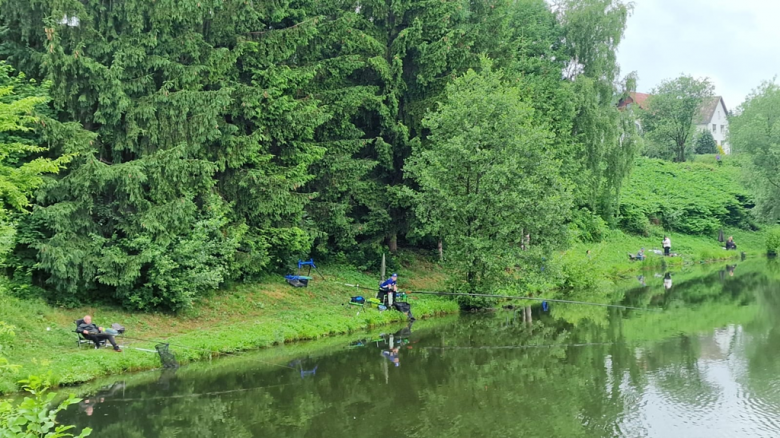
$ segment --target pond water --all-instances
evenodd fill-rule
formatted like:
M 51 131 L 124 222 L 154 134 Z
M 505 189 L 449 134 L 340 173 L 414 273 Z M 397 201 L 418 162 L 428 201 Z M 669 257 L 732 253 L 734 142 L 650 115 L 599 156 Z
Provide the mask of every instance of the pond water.
M 679 272 L 648 272 L 609 294 L 615 303 L 662 310 L 640 311 L 553 303 L 546 312 L 537 307 L 424 321 L 388 330 L 388 334 L 356 334 L 350 337 L 318 341 L 160 372 L 138 374 L 91 391 L 86 400 L 60 415 L 61 422 L 93 427 L 95 437 L 638 437 L 780 437 L 780 268 L 773 261 L 750 260 L 736 264 L 695 267 Z

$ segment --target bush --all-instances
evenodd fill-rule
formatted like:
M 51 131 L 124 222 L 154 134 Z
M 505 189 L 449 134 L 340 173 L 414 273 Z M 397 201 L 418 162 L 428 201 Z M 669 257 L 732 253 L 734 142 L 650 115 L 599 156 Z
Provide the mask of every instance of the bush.
M 633 204 L 620 204 L 620 218 L 619 222 L 620 228 L 629 233 L 641 235 L 645 236 L 649 235 L 650 223 L 646 212 L 637 205 Z
M 696 138 L 695 143 L 695 150 L 697 154 L 715 154 L 717 151 L 717 144 L 714 138 L 709 130 L 704 130 L 699 133 Z
M 636 160 L 635 167 L 621 194 L 620 209 L 621 216 L 620 223 L 621 228 L 630 233 L 646 235 L 650 219 L 657 218 L 667 231 L 675 231 L 687 234 L 711 234 L 724 225 L 753 230 L 754 226 L 750 211 L 753 207 L 752 198 L 740 183 L 740 169 L 736 166 L 718 166 L 706 163 L 673 163 L 641 157 Z
M 90 435 L 91 429 L 86 427 L 78 437 L 68 432 L 76 426 L 57 425 L 56 418 L 57 414 L 71 405 L 82 401 L 71 395 L 53 409 L 49 409 L 57 393 L 47 393 L 50 386 L 47 380 L 33 375 L 29 379 L 21 382 L 24 386 L 24 390 L 32 395 L 32 397 L 26 397 L 18 404 L 14 404 L 9 400 L 0 401 L 0 435 L 4 438 L 60 438 L 71 437 L 82 438 Z
M 780 255 L 780 227 L 774 227 L 767 232 L 766 237 L 766 242 L 767 254 L 774 256 Z
M 590 210 L 583 208 L 572 213 L 572 217 L 571 230 L 581 242 L 599 242 L 608 237 L 609 231 L 609 226 L 600 216 L 593 213 Z

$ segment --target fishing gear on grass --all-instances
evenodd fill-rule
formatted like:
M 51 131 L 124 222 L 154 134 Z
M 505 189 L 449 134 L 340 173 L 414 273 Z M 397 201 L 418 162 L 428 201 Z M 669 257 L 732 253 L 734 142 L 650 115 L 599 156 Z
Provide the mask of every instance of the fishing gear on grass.
M 480 297 L 489 298 L 508 299 L 525 300 L 538 301 L 550 303 L 551 302 L 569 304 L 588 305 L 601 307 L 627 309 L 636 310 L 660 312 L 662 309 L 643 308 L 628 306 L 588 302 L 556 299 L 531 297 L 512 296 L 504 295 L 479 294 L 461 293 L 438 292 L 430 291 L 407 291 L 410 293 L 427 295 L 446 296 L 457 296 Z M 344 286 L 368 290 L 373 290 L 375 289 L 365 287 L 358 284 L 338 283 Z

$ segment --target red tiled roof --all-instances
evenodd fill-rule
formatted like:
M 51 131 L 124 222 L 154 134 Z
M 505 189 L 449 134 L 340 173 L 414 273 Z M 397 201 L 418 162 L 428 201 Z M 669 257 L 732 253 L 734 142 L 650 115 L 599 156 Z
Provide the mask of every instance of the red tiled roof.
M 630 96 L 635 103 L 642 109 L 646 109 L 646 102 L 649 97 L 650 97 L 650 94 L 633 92 L 629 94 L 631 95 Z

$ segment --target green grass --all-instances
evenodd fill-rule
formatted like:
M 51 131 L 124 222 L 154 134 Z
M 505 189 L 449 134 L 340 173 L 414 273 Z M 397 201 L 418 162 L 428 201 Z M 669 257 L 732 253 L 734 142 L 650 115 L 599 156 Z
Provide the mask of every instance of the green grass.
M 662 266 L 681 266 L 686 264 L 711 262 L 738 258 L 743 251 L 749 257 L 765 255 L 764 232 L 753 232 L 730 228 L 724 229 L 724 239 L 731 235 L 739 248 L 735 251 L 727 251 L 723 249 L 724 244 L 717 240 L 717 236 L 694 236 L 675 233 L 666 233 L 659 227 L 651 227 L 649 237 L 626 234 L 618 230 L 611 231 L 608 237 L 601 242 L 595 243 L 577 243 L 564 253 L 564 258 L 571 260 L 586 259 L 586 250 L 592 251 L 590 258 L 594 264 L 612 278 L 618 278 L 625 274 L 646 268 Z M 663 250 L 661 243 L 664 235 L 668 235 L 672 241 L 672 252 L 680 255 L 677 257 L 666 257 L 654 254 L 651 250 Z M 644 262 L 631 262 L 628 258 L 628 253 L 635 254 L 644 247 L 647 258 Z
M 316 277 L 307 288 L 292 288 L 280 278 L 269 278 L 261 283 L 245 284 L 215 294 L 184 314 L 177 315 L 133 313 L 102 306 L 68 309 L 52 307 L 40 300 L 20 300 L 1 291 L 0 320 L 13 326 L 16 335 L 4 352 L 11 363 L 22 366 L 18 371 L 0 376 L 0 393 L 18 390 L 17 382 L 28 375 L 51 373 L 52 384 L 59 385 L 86 382 L 102 376 L 154 368 L 160 365 L 157 355 L 134 348 L 153 349 L 155 343 L 128 338 L 163 340 L 175 345 L 178 361 L 186 363 L 235 352 L 353 332 L 377 326 L 404 321 L 406 315 L 393 311 L 380 312 L 367 308 L 358 313 L 358 308 L 348 305 L 349 297 L 356 295 L 371 296 L 373 292 L 341 286 L 338 282 L 375 286 L 379 277 L 358 273 L 349 268 L 332 267 L 321 269 L 329 281 Z M 128 336 L 120 342 L 127 347 L 122 353 L 115 353 L 110 348 L 97 350 L 76 346 L 73 320 L 90 313 L 98 324 L 106 327 L 117 321 L 126 327 Z M 402 289 L 435 288 L 447 277 L 442 270 L 419 259 L 399 270 L 399 285 Z M 410 301 L 414 315 L 419 318 L 458 312 L 457 304 L 451 300 L 426 296 L 412 296 Z

